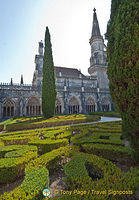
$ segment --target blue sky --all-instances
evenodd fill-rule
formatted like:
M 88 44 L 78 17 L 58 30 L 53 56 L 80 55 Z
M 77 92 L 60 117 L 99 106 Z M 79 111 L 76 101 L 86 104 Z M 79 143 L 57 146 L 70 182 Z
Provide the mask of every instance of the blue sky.
M 15 83 L 19 82 L 21 74 L 23 74 L 25 83 L 31 83 L 34 69 L 35 69 L 34 58 L 38 50 L 38 43 L 41 39 L 44 40 L 45 28 L 47 25 L 50 31 L 52 43 L 54 62 L 56 66 L 72 67 L 80 69 L 83 73 L 87 74 L 87 70 L 89 66 L 90 52 L 89 39 L 91 34 L 93 10 L 94 6 L 96 7 L 100 25 L 101 33 L 105 34 L 107 22 L 110 14 L 110 7 L 111 1 L 109 0 L 46 0 L 0 0 L 0 70 L 0 82 L 10 82 L 11 76 Z

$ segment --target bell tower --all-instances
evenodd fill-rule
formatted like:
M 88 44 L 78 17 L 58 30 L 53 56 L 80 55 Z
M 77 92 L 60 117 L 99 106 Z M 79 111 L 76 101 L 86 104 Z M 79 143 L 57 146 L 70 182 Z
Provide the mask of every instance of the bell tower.
M 109 88 L 108 84 L 108 80 L 106 72 L 107 72 L 106 52 L 106 46 L 105 46 L 103 38 L 100 32 L 99 24 L 98 21 L 95 7 L 94 9 L 93 18 L 93 23 L 91 37 L 89 41 L 91 47 L 91 51 L 90 66 L 88 70 L 88 71 L 91 76 L 96 75 L 98 80 L 98 84 L 99 88 Z

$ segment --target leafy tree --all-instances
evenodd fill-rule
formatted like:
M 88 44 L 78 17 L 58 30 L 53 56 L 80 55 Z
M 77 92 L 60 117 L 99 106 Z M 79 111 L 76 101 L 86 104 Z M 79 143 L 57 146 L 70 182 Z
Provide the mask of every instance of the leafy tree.
M 139 12 L 139 3 L 135 0 L 112 0 L 111 9 L 111 14 L 110 19 L 108 23 L 106 37 L 108 40 L 108 75 L 110 88 L 112 99 L 121 114 L 122 118 L 122 128 L 123 138 L 127 138 L 130 142 L 130 143 L 134 150 L 134 157 L 136 161 L 137 159 L 139 141 L 138 138 L 138 132 L 139 128 L 138 126 L 139 122 L 138 113 L 137 107 L 138 109 L 137 91 L 139 91 L 139 88 L 137 83 L 139 79 L 138 78 L 139 71 L 138 70 L 139 63 L 138 59 L 139 51 L 139 40 L 138 36 L 139 32 L 138 20 Z
M 49 118 L 53 116 L 55 111 L 56 93 L 55 73 L 54 65 L 53 61 L 52 50 L 51 40 L 49 31 L 48 27 L 46 27 L 45 38 L 45 46 L 43 62 L 43 73 L 42 90 L 42 109 L 44 117 Z

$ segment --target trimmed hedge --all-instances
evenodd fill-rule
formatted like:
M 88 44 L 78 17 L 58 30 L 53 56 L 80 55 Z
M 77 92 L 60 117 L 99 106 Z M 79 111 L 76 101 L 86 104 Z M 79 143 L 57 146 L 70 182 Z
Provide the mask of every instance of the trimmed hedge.
M 4 146 L 0 147 L 0 158 L 3 158 L 4 157 L 6 153 L 11 152 L 22 150 L 24 151 L 28 150 L 29 151 L 37 151 L 37 147 L 35 146 L 21 145 L 12 145 L 8 146 Z
M 67 138 L 72 135 L 71 131 L 69 130 L 66 129 L 68 128 L 62 129 L 64 128 L 57 130 L 56 131 L 52 130 L 54 131 L 49 131 L 48 133 L 44 134 L 43 138 L 44 136 L 44 138 L 59 139 Z
M 50 152 L 46 153 L 35 159 L 30 161 L 28 164 L 29 167 L 33 166 L 34 167 L 44 166 L 51 172 L 56 171 L 58 167 L 61 160 L 67 158 L 65 157 L 70 157 L 75 151 L 75 149 L 79 149 L 73 146 L 74 147 L 65 146 L 67 147 L 61 147 L 57 149 L 53 150 Z
M 37 191 L 38 194 L 37 195 L 38 199 L 40 197 L 42 197 L 42 190 L 45 188 L 43 187 L 48 188 L 49 184 L 49 172 L 46 168 L 42 166 L 43 167 L 29 167 L 31 168 L 27 167 L 25 169 L 25 179 L 22 183 L 21 188 L 27 193 L 25 194 L 32 195 L 33 197 L 34 191 Z
M 37 152 L 29 151 L 31 152 L 28 152 L 24 154 L 22 154 L 22 157 L 14 158 L 4 158 L 0 159 L 0 183 L 8 183 L 9 181 L 13 181 L 17 178 L 24 175 L 25 163 L 26 165 L 29 161 L 30 160 L 37 157 Z
M 4 125 L 2 124 L 0 124 L 0 132 L 4 130 Z
M 79 123 L 91 122 L 100 120 L 100 117 L 98 116 L 94 116 L 89 118 L 84 119 L 80 119 L 68 120 L 59 121 L 49 122 L 40 123 L 32 124 L 21 124 L 23 123 L 16 124 L 12 123 L 14 124 L 7 124 L 6 126 L 6 130 L 9 131 L 25 130 L 29 129 L 44 128 L 48 127 L 57 126 L 67 125 Z
M 124 146 L 124 142 L 120 139 L 121 135 L 122 134 L 118 134 L 102 133 L 97 133 L 93 132 L 92 135 L 92 136 L 87 137 L 87 136 L 85 137 L 76 139 L 76 138 L 74 139 L 73 137 L 72 142 L 75 144 L 92 143 L 97 143 L 108 144 L 112 144 L 117 145 Z M 108 138 L 110 139 L 107 139 Z
M 75 156 L 74 156 L 72 160 L 67 163 L 64 167 L 65 172 L 66 176 L 66 181 L 69 190 L 75 191 L 75 194 L 77 194 L 77 190 L 80 191 L 87 191 L 87 194 L 83 195 L 74 195 L 73 193 L 72 198 L 67 196 L 67 199 L 86 199 L 84 200 L 93 199 L 95 200 L 100 199 L 112 199 L 112 200 L 121 198 L 120 199 L 120 200 L 124 199 L 130 199 L 128 200 L 134 199 L 132 194 L 135 194 L 135 192 L 137 188 L 137 175 L 139 171 L 136 169 L 131 168 L 131 172 L 125 175 L 124 176 L 119 168 L 118 168 L 111 162 L 95 155 L 92 155 L 81 153 Z M 103 172 L 103 178 L 98 179 L 94 181 L 92 179 L 88 174 L 86 169 L 85 166 L 87 162 L 99 169 Z M 128 195 L 110 194 L 108 194 L 108 191 L 130 191 Z M 91 191 L 106 191 L 106 194 L 100 195 L 96 194 Z M 61 196 L 57 196 L 57 199 L 66 199 L 64 195 L 59 195 Z
M 51 171 L 55 171 L 58 167 L 61 160 L 69 156 L 75 151 L 74 147 L 61 147 L 58 149 L 54 150 L 39 157 L 35 159 L 32 159 L 28 164 L 25 169 L 25 179 L 21 185 L 9 193 L 7 192 L 0 196 L 0 200 L 34 200 L 43 199 L 42 195 L 42 191 L 44 188 L 48 188 L 49 184 L 49 175 L 48 170 L 44 167 L 49 167 L 47 168 Z
M 19 136 L 22 137 L 20 136 L 34 135 L 36 134 L 37 136 L 38 132 L 37 130 L 29 130 L 27 131 L 20 131 L 12 132 L 2 133 L 0 134 L 0 138 L 6 137 L 10 137 L 8 136 L 13 137 Z
M 34 141 L 27 143 L 30 145 L 32 145 L 37 146 L 38 150 L 39 155 L 40 154 L 42 154 L 52 151 L 54 149 L 56 149 L 62 146 L 66 146 L 68 143 L 67 139 L 57 140 L 53 140 L 49 139 L 41 140 L 37 139 L 39 140 L 34 140 Z
M 39 138 L 36 136 L 32 137 L 34 136 L 25 136 L 21 137 L 23 136 L 20 137 L 16 136 L 17 137 L 13 137 L 9 136 L 11 137 L 5 137 L 0 139 L 4 142 L 4 145 L 27 145 L 28 143 L 29 142 L 35 139 L 35 138 Z
M 120 113 L 119 113 L 115 111 L 100 111 L 98 112 L 89 112 L 89 115 L 96 115 L 100 116 L 113 117 L 121 118 L 121 117 Z
M 20 186 L 16 188 L 12 191 L 9 193 L 10 192 L 5 192 L 4 194 L 0 196 L 0 200 L 35 200 L 42 199 L 42 191 L 44 188 L 48 188 L 49 184 L 49 174 L 48 170 L 44 167 L 43 166 L 41 167 L 37 167 L 39 168 L 34 167 L 28 168 L 25 169 L 25 179 Z
M 102 156 L 104 158 L 115 161 L 118 160 L 126 162 L 131 162 L 131 163 L 133 162 L 132 157 L 132 149 L 126 148 L 126 147 L 111 145 L 107 144 L 109 145 L 103 144 L 82 144 L 81 147 L 81 151 L 88 153 L 92 153 L 98 156 Z

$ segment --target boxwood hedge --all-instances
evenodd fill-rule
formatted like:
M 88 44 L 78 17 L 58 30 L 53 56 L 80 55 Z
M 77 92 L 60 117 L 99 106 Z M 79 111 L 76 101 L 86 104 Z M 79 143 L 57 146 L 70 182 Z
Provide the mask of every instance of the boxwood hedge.
M 43 154 L 53 150 L 54 149 L 56 149 L 62 146 L 66 146 L 68 143 L 67 139 L 61 139 L 55 140 L 47 139 L 43 140 L 37 139 L 39 140 L 35 140 L 33 141 L 28 143 L 29 145 L 33 145 L 37 146 L 38 150 L 39 155 L 40 154 Z

